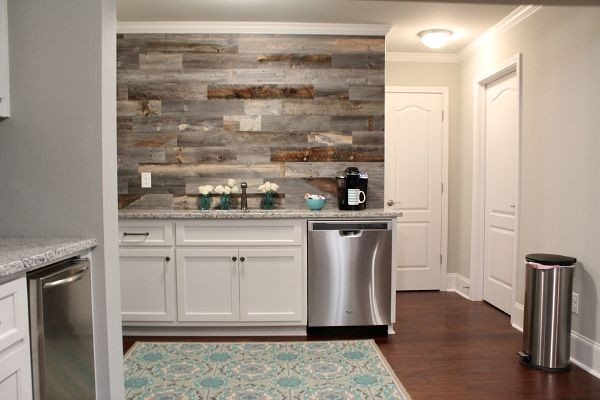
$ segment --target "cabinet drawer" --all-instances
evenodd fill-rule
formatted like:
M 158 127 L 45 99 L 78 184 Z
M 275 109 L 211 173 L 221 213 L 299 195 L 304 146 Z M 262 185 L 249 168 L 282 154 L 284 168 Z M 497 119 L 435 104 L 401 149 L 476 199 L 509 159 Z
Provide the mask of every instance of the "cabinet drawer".
M 18 342 L 27 340 L 28 336 L 28 316 L 27 295 L 26 278 L 22 278 L 0 285 L 0 352 L 1 352 Z
M 302 245 L 304 225 L 303 221 L 223 221 L 189 221 L 176 223 L 176 245 L 189 246 L 211 246 L 232 245 L 236 246 L 259 245 L 280 245 L 285 246 Z
M 120 221 L 119 226 L 119 240 L 120 246 L 171 246 L 173 243 L 173 223 L 161 221 Z

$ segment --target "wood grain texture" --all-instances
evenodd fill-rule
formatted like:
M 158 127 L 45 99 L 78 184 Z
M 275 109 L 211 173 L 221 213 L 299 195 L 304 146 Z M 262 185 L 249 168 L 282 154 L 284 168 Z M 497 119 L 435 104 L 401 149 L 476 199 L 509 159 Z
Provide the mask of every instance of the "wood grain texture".
M 471 302 L 454 293 L 446 292 L 398 292 L 396 299 L 396 322 L 393 327 L 397 334 L 374 338 L 380 350 L 413 400 L 589 400 L 600 399 L 600 380 L 576 366 L 566 373 L 551 374 L 519 365 L 516 353 L 522 347 L 522 334 L 510 326 L 509 317 L 484 302 Z M 356 339 L 370 336 L 338 335 L 334 336 L 220 337 L 158 337 L 147 336 L 139 337 L 127 336 L 123 338 L 123 347 L 125 352 L 137 341 L 182 342 L 296 341 Z
M 354 164 L 370 174 L 369 207 L 382 207 L 384 144 L 383 138 L 384 106 L 383 101 L 385 48 L 384 37 L 306 35 L 167 34 L 118 34 L 117 39 L 117 62 L 119 207 L 197 208 L 197 186 L 222 183 L 229 177 L 252 184 L 250 207 L 259 207 L 261 194 L 252 192 L 267 179 L 281 184 L 276 204 L 280 207 L 304 207 L 303 197 L 306 192 L 325 193 L 329 199 L 328 207 L 335 207 L 335 173 Z M 153 188 L 141 188 L 140 172 L 152 172 Z

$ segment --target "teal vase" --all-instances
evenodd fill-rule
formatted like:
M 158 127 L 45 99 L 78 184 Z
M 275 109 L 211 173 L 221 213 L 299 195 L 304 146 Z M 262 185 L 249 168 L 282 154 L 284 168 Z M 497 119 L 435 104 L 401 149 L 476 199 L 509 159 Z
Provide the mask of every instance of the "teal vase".
M 261 202 L 261 208 L 267 210 L 269 210 L 273 209 L 273 192 L 266 192 Z
M 211 199 L 210 195 L 201 195 L 200 198 L 199 205 L 199 209 L 204 210 L 209 210 L 211 205 Z
M 221 196 L 220 203 L 220 209 L 223 210 L 229 210 L 231 206 L 231 199 L 230 195 L 224 194 Z

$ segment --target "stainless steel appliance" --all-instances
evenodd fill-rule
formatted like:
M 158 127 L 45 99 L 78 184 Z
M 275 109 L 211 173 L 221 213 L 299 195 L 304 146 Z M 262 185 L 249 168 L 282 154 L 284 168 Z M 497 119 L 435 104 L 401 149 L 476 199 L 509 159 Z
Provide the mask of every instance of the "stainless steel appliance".
M 348 167 L 336 177 L 337 190 L 338 206 L 339 210 L 364 210 L 367 206 L 368 174 L 355 167 Z
M 87 259 L 71 259 L 33 272 L 28 274 L 31 339 L 34 400 L 82 400 L 95 399 L 94 355 L 93 346 L 90 264 Z
M 392 231 L 392 220 L 383 220 L 379 221 L 308 221 L 308 327 L 337 327 L 385 325 L 391 323 Z

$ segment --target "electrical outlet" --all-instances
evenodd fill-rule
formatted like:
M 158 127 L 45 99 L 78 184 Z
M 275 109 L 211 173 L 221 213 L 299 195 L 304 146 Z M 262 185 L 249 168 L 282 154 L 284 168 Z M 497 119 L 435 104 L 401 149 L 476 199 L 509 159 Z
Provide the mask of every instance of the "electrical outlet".
M 151 173 L 149 172 L 142 172 L 141 175 L 141 187 L 144 188 L 151 188 Z
M 579 294 L 577 293 L 573 293 L 572 296 L 572 302 L 571 309 L 572 313 L 577 314 L 579 314 Z

